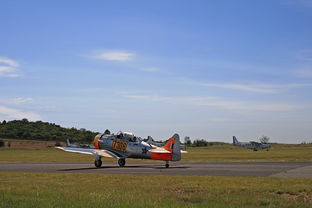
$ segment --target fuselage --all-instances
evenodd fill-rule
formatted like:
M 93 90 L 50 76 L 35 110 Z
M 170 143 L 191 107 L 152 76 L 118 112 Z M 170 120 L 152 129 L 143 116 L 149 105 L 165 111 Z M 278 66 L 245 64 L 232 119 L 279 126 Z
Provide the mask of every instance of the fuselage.
M 266 149 L 270 148 L 270 145 L 269 144 L 253 143 L 243 142 L 239 142 L 235 144 L 235 145 L 244 147 L 248 149 L 251 149 L 257 151 L 257 150 Z
M 148 151 L 152 149 L 157 149 L 166 150 L 162 147 L 157 147 L 153 145 L 151 145 L 143 141 L 139 138 L 132 135 L 122 135 L 124 136 L 116 135 L 110 135 L 100 134 L 95 137 L 95 138 L 93 143 L 95 148 L 98 149 L 105 149 L 110 151 L 121 157 L 132 158 L 151 159 L 160 160 L 164 160 L 168 161 L 172 160 L 172 153 L 164 153 L 160 154 L 153 152 Z

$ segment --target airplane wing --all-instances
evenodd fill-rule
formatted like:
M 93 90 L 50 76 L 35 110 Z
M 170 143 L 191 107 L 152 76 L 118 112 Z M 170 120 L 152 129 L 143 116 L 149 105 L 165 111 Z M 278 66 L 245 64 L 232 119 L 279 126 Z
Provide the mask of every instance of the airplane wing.
M 93 155 L 98 155 L 103 157 L 114 158 L 126 158 L 127 156 L 115 153 L 111 151 L 102 149 L 91 149 L 83 148 L 65 147 L 57 147 L 55 148 L 60 149 L 64 151 L 77 153 Z

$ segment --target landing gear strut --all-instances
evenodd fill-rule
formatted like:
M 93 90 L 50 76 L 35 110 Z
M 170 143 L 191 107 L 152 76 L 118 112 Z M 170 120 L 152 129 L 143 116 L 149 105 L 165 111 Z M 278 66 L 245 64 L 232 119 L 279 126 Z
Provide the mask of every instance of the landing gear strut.
M 169 161 L 166 161 L 165 167 L 168 168 L 169 168 Z
M 119 158 L 118 163 L 120 167 L 124 167 L 126 163 L 125 159 L 120 159 Z
M 94 165 L 95 163 L 95 167 L 100 168 L 102 164 L 102 163 L 101 159 L 97 159 L 96 161 L 95 159 Z

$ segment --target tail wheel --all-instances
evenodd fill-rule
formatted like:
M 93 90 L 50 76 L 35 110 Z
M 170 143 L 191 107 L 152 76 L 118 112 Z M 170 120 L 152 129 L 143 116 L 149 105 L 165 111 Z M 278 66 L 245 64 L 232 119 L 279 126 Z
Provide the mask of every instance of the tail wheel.
M 102 164 L 102 161 L 100 160 L 95 160 L 94 165 L 95 163 L 95 167 L 100 168 Z
M 125 159 L 120 159 L 119 158 L 118 163 L 120 167 L 124 167 L 126 163 Z

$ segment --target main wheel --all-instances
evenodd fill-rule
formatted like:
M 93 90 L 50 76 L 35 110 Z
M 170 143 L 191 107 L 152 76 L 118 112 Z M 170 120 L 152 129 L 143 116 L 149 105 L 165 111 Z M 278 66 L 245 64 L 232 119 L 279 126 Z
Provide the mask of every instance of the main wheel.
M 124 167 L 126 163 L 125 159 L 120 159 L 119 158 L 118 163 L 120 167 Z
M 165 167 L 168 168 L 169 168 L 169 164 L 165 164 Z
M 94 165 L 95 163 L 95 167 L 100 168 L 102 164 L 102 161 L 100 160 L 95 160 Z

